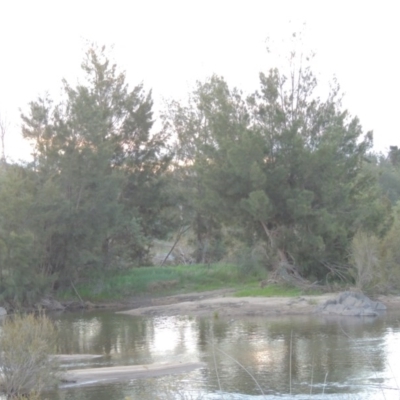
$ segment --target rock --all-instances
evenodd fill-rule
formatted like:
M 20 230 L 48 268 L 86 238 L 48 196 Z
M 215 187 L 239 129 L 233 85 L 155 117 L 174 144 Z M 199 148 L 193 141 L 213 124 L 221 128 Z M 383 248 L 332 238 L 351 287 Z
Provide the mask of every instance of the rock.
M 347 291 L 339 294 L 335 299 L 327 301 L 316 309 L 317 313 L 325 314 L 351 316 L 376 316 L 385 311 L 386 307 L 382 302 L 373 301 L 363 294 L 356 292 Z
M 36 305 L 37 307 L 46 309 L 47 310 L 52 311 L 56 311 L 65 310 L 65 308 L 61 303 L 54 299 L 48 298 L 42 298 Z
M 1 307 L 0 308 L 0 317 L 2 317 L 8 314 L 7 313 L 7 312 L 5 308 Z

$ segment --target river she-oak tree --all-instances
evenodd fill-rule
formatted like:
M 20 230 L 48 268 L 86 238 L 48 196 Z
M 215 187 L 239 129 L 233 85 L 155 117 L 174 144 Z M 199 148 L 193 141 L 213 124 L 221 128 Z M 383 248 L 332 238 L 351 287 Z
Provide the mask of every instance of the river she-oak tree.
M 2 169 L 0 195 L 2 199 L 0 244 L 3 284 L 5 291 L 19 290 L 22 298 L 39 291 L 41 279 L 48 285 L 48 279 L 68 282 L 91 269 L 107 269 L 146 264 L 151 240 L 165 233 L 164 210 L 168 205 L 168 196 L 164 196 L 164 173 L 171 157 L 165 149 L 167 138 L 163 133 L 151 133 L 153 118 L 151 93 L 145 91 L 141 84 L 130 89 L 123 74 L 107 58 L 105 49 L 94 47 L 88 50 L 82 65 L 84 81 L 73 86 L 63 81 L 63 100 L 57 104 L 48 97 L 42 97 L 30 103 L 28 112 L 22 116 L 24 138 L 32 143 L 34 161 L 25 166 L 7 165 Z
M 310 68 L 301 66 L 286 76 L 276 69 L 260 74 L 260 87 L 252 95 L 245 97 L 241 91 L 230 87 L 222 77 L 214 76 L 204 82 L 198 83 L 187 104 L 175 102 L 170 103 L 167 119 L 177 137 L 177 153 L 194 196 L 189 205 L 193 211 L 193 225 L 201 249 L 216 240 L 215 232 L 219 232 L 222 226 L 231 228 L 231 232 L 240 232 L 252 246 L 258 241 L 264 242 L 273 257 L 273 267 L 286 266 L 303 275 L 321 278 L 347 262 L 349 242 L 357 230 L 366 230 L 381 235 L 387 227 L 388 205 L 377 188 L 375 175 L 364 168 L 365 161 L 372 144 L 372 132 L 363 133 L 359 120 L 342 109 L 339 86 L 335 83 L 324 100 L 316 95 L 317 80 Z
M 325 99 L 317 96 L 318 82 L 310 68 L 302 65 L 286 74 L 276 69 L 260 74 L 259 89 L 247 96 L 218 76 L 199 82 L 187 102 L 172 101 L 164 112 L 162 129 L 154 131 L 152 95 L 141 84 L 130 88 L 125 75 L 108 59 L 106 49 L 93 46 L 88 49 L 82 64 L 84 79 L 74 85 L 63 80 L 61 101 L 55 102 L 47 95 L 29 103 L 29 109 L 22 117 L 22 134 L 32 144 L 33 161 L 25 165 L 7 163 L 3 158 L 0 167 L 0 297 L 14 303 L 30 303 L 51 287 L 70 285 L 76 280 L 94 273 L 150 264 L 149 253 L 153 240 L 175 232 L 192 231 L 195 261 L 204 263 L 219 260 L 240 242 L 251 248 L 261 244 L 268 255 L 265 267 L 289 269 L 303 276 L 321 279 L 347 263 L 352 239 L 357 231 L 366 231 L 381 237 L 390 226 L 390 203 L 378 185 L 376 166 L 369 154 L 372 143 L 372 132 L 363 133 L 360 122 L 341 107 L 339 86 L 334 84 Z

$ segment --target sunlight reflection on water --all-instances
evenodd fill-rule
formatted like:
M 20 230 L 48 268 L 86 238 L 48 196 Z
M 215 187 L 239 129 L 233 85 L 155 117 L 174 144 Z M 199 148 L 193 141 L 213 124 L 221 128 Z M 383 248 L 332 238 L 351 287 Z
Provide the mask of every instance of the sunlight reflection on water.
M 90 312 L 77 314 L 62 314 L 55 318 L 61 334 L 59 353 L 79 353 L 104 354 L 101 359 L 67 363 L 63 366 L 70 368 L 173 362 L 199 361 L 205 363 L 205 367 L 188 373 L 103 385 L 64 389 L 46 395 L 49 400 L 139 400 L 175 399 L 179 400 L 220 399 L 341 399 L 400 399 L 400 314 L 391 314 L 373 319 L 350 318 L 339 319 L 314 316 L 228 319 L 177 317 L 135 317 L 107 312 Z M 262 388 L 263 395 L 253 380 Z

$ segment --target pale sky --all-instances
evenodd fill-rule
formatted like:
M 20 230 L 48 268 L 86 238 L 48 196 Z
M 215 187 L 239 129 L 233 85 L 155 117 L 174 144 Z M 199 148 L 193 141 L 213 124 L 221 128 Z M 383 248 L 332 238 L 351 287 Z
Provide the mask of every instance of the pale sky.
M 400 29 L 400 1 L 321 0 L 317 1 L 223 0 L 129 0 L 88 0 L 0 0 L 0 114 L 9 121 L 6 154 L 12 158 L 26 158 L 30 148 L 20 140 L 19 108 L 26 109 L 28 102 L 47 92 L 55 99 L 61 94 L 61 78 L 65 78 L 72 84 L 76 83 L 87 42 L 95 42 L 100 45 L 114 46 L 113 56 L 119 68 L 126 71 L 127 80 L 133 86 L 143 81 L 146 90 L 152 89 L 157 111 L 161 109 L 163 99 L 182 98 L 193 88 L 196 80 L 202 80 L 214 73 L 222 75 L 230 85 L 252 92 L 258 88 L 258 73 L 276 65 L 266 50 L 266 38 L 270 38 L 286 57 L 290 49 L 281 42 L 305 24 L 304 37 L 305 48 L 317 52 L 312 68 L 324 84 L 335 75 L 345 95 L 344 104 L 351 114 L 359 117 L 365 131 L 374 130 L 375 150 L 386 151 L 390 145 L 400 145 L 400 130 L 397 119 L 400 91 L 400 57 L 399 53 Z

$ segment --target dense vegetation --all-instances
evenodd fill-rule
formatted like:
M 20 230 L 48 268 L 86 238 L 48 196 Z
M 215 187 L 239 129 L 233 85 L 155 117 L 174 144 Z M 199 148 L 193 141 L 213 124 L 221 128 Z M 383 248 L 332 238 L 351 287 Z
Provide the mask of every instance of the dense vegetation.
M 316 95 L 318 83 L 310 68 L 302 65 L 286 74 L 276 69 L 260 75 L 260 89 L 248 96 L 228 85 L 222 77 L 214 76 L 198 84 L 187 102 L 171 102 L 163 114 L 161 128 L 156 132 L 154 127 L 152 95 L 141 85 L 130 88 L 123 73 L 108 60 L 104 49 L 90 48 L 82 65 L 86 80 L 74 86 L 63 81 L 63 100 L 56 105 L 48 96 L 32 102 L 28 113 L 22 116 L 23 136 L 32 143 L 33 161 L 24 165 L 2 161 L 0 171 L 0 294 L 3 300 L 16 304 L 30 303 L 47 290 L 69 286 L 86 276 L 151 264 L 152 242 L 158 238 L 179 237 L 184 232 L 191 232 L 194 262 L 209 263 L 224 259 L 242 259 L 243 265 L 251 259 L 268 270 L 281 271 L 324 282 L 328 279 L 354 279 L 385 288 L 398 269 L 398 247 L 396 230 L 399 223 L 395 205 L 400 195 L 400 151 L 393 146 L 388 155 L 371 154 L 373 133 L 363 133 L 359 120 L 342 109 L 338 86 L 334 84 L 325 100 Z M 357 249 L 366 244 L 375 248 L 381 279 L 360 279 L 364 263 L 354 259 Z

